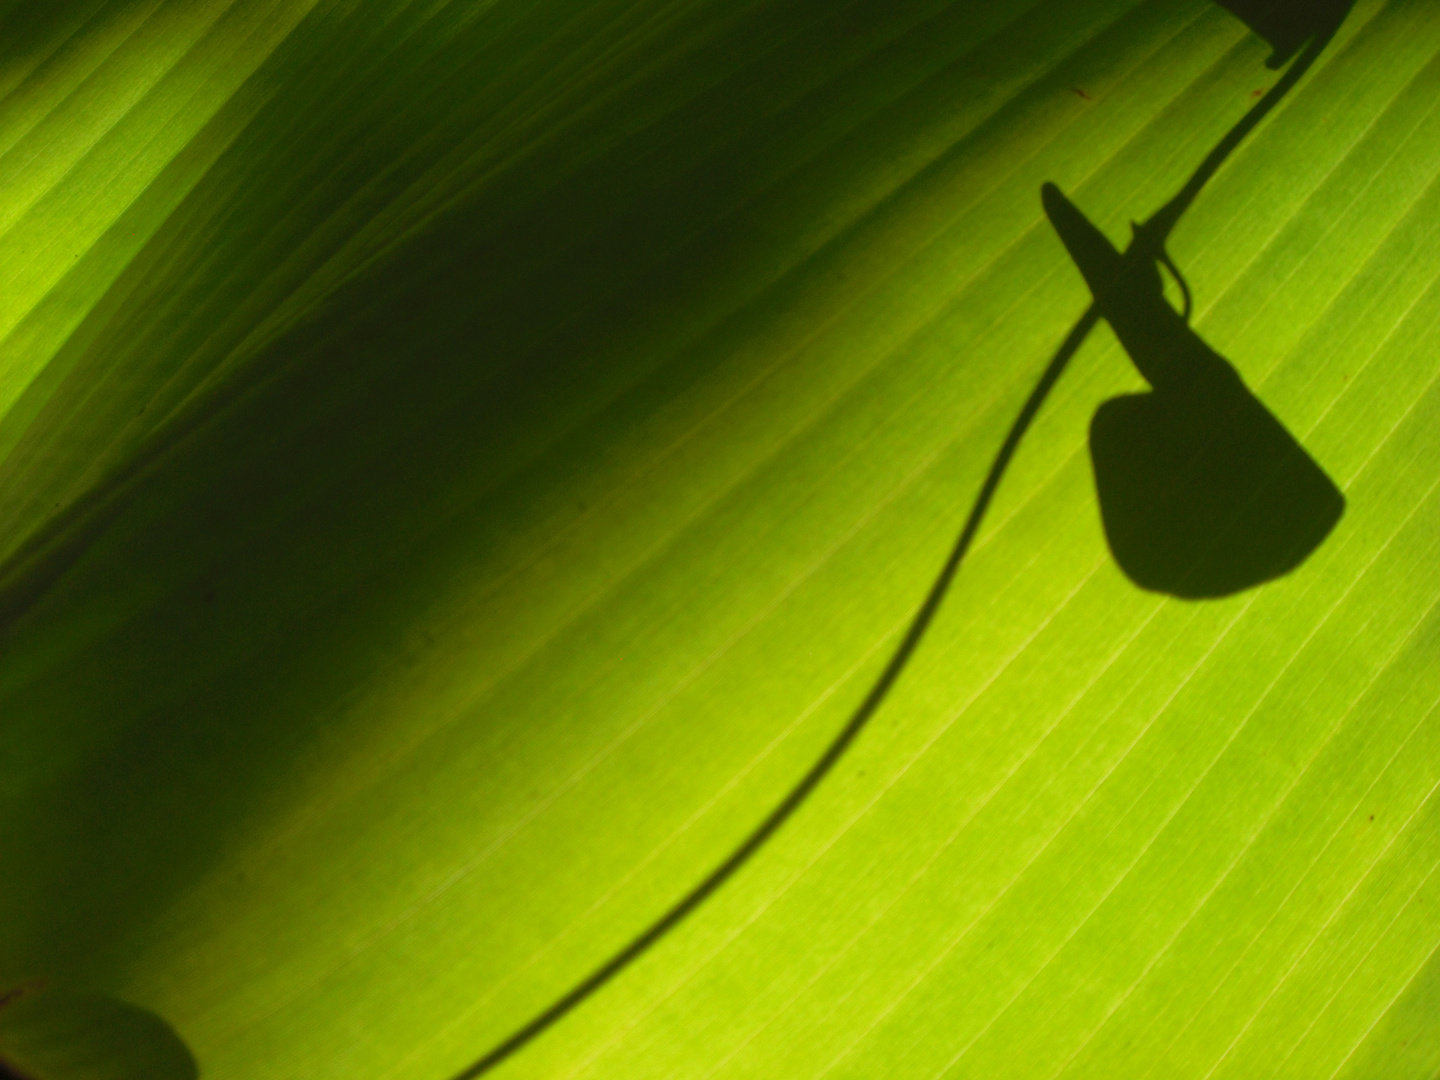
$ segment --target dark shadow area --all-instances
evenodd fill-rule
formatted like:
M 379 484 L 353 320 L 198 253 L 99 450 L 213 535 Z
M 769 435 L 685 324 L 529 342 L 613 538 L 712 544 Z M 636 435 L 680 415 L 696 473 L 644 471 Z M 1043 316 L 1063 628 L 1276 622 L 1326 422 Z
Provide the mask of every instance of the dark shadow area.
M 1353 4 L 1353 0 L 1216 0 L 1219 4 L 1246 23 L 1254 32 L 1266 40 L 1274 52 L 1267 65 L 1277 69 L 1287 63 L 1308 40 L 1331 36 L 1343 21 Z
M 108 7 L 133 6 L 133 0 L 109 4 L 102 0 L 57 0 L 45 3 L 35 3 L 30 0 L 0 0 L 0 76 L 6 67 L 38 54 L 46 55 L 58 48 L 88 21 L 103 15 Z
M 98 995 L 78 994 L 56 989 L 31 988 L 19 993 L 0 996 L 0 1078 L 7 1080 L 196 1080 L 200 1073 L 191 1051 L 170 1025 L 155 1013 L 131 1004 Z
M 639 58 L 623 53 L 633 15 L 676 5 L 542 0 L 491 5 L 459 23 L 426 21 L 432 5 L 409 5 L 392 21 L 343 17 L 329 5 L 281 48 L 249 84 L 267 102 L 137 256 L 69 344 L 69 371 L 0 467 L 0 519 L 40 487 L 48 520 L 0 570 L 0 720 L 5 738 L 0 825 L 15 842 L 0 845 L 0 976 L 39 970 L 115 988 L 173 894 L 208 872 L 294 762 L 332 742 L 348 698 L 381 668 L 390 676 L 428 658 L 432 612 L 474 566 L 523 566 L 575 520 L 545 503 L 669 401 L 711 378 L 729 355 L 689 341 L 763 299 L 784 274 L 832 288 L 814 254 L 837 228 L 836 201 L 876 191 L 909 139 L 966 118 L 951 154 L 967 153 L 966 132 L 1010 121 L 980 90 L 1111 33 L 1113 0 L 970 6 L 943 0 L 770 0 L 754 5 L 703 4 Z M 238 372 L 209 376 L 314 271 L 314 262 L 353 238 L 357 222 L 434 192 L 434 175 L 450 180 L 445 208 L 276 334 Z M 509 718 L 487 716 L 470 739 L 503 755 Z M 574 89 L 548 73 L 583 63 L 601 70 Z M 461 151 L 480 155 L 486 170 L 447 173 Z M 102 442 L 116 432 L 115 472 L 95 466 Z M 1064 69 L 1035 98 L 1074 81 Z M 140 407 L 134 386 L 159 387 Z
M 903 140 L 968 108 L 967 90 L 1096 27 L 1022 5 L 980 9 L 939 0 L 767 0 L 736 17 L 712 3 L 645 70 L 619 64 L 520 146 L 495 135 L 500 161 L 481 187 L 336 291 L 195 409 L 182 406 L 202 380 L 296 285 L 267 291 L 300 246 L 341 245 L 355 229 L 327 227 L 336 206 L 379 208 L 427 180 L 478 127 L 520 130 L 537 81 L 572 53 L 606 11 L 623 22 L 639 4 L 497 4 L 458 30 L 425 22 L 416 4 L 393 22 L 338 19 L 309 26 L 256 77 L 273 97 L 144 250 L 75 341 L 72 373 L 0 469 L 0 493 L 55 470 L 55 496 L 82 490 L 1 572 L 0 711 L 6 742 L 0 812 L 16 843 L 0 846 L 0 878 L 20 866 L 0 895 L 0 930 L 25 951 L 0 963 L 76 977 L 126 964 L 133 938 L 235 833 L 284 768 L 330 734 L 336 702 L 415 647 L 416 618 L 475 565 L 531 557 L 514 535 L 543 499 L 672 397 L 707 379 L 724 356 L 690 349 L 685 340 L 774 285 L 773 248 L 831 216 L 837 194 L 866 185 Z M 90 476 L 93 433 L 144 426 L 155 413 L 179 417 L 108 476 Z M 126 389 L 137 383 L 161 387 L 142 415 Z M 93 612 L 124 624 L 86 638 Z
M 141 0 L 0 0 L 0 103 L 9 94 L 38 78 L 43 79 L 46 68 L 94 35 L 103 35 L 129 24 L 133 26 L 147 18 Z
M 1097 491 L 1107 539 L 1120 567 L 1140 587 L 1189 599 L 1221 597 L 1249 588 L 1293 570 L 1321 543 L 1343 514 L 1344 497 L 1314 461 L 1245 386 L 1231 365 L 1211 349 L 1163 299 L 1158 265 L 1145 256 L 1125 258 L 1055 186 L 1043 190 L 1045 210 L 1094 295 L 1097 307 L 1154 391 L 1105 401 L 1091 423 L 1090 442 Z

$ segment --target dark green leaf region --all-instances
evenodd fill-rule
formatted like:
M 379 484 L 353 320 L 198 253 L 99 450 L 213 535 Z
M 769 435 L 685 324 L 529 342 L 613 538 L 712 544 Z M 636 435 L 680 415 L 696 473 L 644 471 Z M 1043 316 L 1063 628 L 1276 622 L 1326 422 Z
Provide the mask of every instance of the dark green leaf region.
M 0 995 L 0 1080 L 195 1080 L 199 1073 L 191 1051 L 166 1021 L 148 1010 L 106 997 L 71 993 L 61 990 L 43 990 Z

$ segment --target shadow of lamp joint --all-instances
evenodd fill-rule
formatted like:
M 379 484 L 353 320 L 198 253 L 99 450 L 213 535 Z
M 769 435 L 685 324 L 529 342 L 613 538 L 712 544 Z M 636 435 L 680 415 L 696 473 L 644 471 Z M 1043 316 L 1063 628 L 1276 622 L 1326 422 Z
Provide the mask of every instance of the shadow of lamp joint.
M 1255 33 L 1266 40 L 1274 52 L 1266 64 L 1272 69 L 1278 69 L 1288 63 L 1307 41 L 1334 33 L 1353 5 L 1353 0 L 1216 0 L 1221 6 L 1243 21 Z

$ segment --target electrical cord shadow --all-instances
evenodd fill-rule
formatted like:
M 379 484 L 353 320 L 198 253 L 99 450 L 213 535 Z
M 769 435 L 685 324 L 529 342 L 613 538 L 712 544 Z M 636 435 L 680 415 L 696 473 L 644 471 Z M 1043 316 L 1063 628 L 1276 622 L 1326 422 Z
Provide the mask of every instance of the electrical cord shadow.
M 1093 302 L 1071 329 L 1031 391 L 995 457 L 957 539 L 905 633 L 875 683 L 828 746 L 800 780 L 729 855 L 658 918 L 564 994 L 450 1080 L 474 1080 L 488 1074 L 563 1019 L 632 964 L 728 882 L 783 827 L 838 764 L 888 697 L 936 616 L 974 540 L 1001 481 L 1026 432 L 1068 364 L 1102 316 L 1100 305 Z M 1308 46 L 1269 91 L 1242 118 L 1213 149 L 1177 195 L 1143 225 L 1138 225 L 1125 259 L 1168 262 L 1163 245 L 1182 215 L 1232 152 L 1297 83 L 1329 44 L 1350 6 L 1331 7 L 1332 18 L 1315 30 Z M 1244 6 L 1233 0 L 1226 7 Z
M 871 689 L 830 744 L 802 778 L 732 853 L 663 915 L 569 991 L 452 1080 L 472 1080 L 486 1074 L 552 1026 L 627 967 L 724 885 L 794 814 L 835 767 L 889 695 L 935 617 L 974 538 L 1007 467 L 1033 419 L 1069 361 L 1099 319 L 1099 308 L 1093 305 L 1072 330 L 1031 393 L 995 459 L 959 537 L 907 631 Z

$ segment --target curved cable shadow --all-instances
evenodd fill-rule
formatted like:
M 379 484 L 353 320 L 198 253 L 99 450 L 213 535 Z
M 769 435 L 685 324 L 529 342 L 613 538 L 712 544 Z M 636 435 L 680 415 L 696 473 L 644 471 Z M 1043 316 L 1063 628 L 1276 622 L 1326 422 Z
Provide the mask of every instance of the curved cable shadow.
M 974 539 L 1004 475 L 1023 438 L 1066 366 L 1103 316 L 1099 303 L 1091 305 L 1073 326 L 1039 378 L 995 456 L 956 541 L 909 626 L 875 683 L 818 759 L 784 797 L 723 861 L 654 921 L 559 998 L 450 1079 L 474 1080 L 493 1071 L 564 1018 L 625 970 L 723 886 L 778 832 L 833 770 L 887 698 L 932 623 Z M 1247 112 L 1207 156 L 1179 193 L 1145 224 L 1135 226 L 1135 239 L 1124 257 L 1129 260 L 1169 261 L 1164 252 L 1165 240 L 1187 208 L 1228 157 L 1305 74 L 1328 45 L 1354 0 L 1332 0 L 1309 9 L 1309 45 L 1276 84 Z M 1235 13 L 1257 6 L 1246 0 L 1231 0 L 1224 5 Z M 1274 16 L 1275 3 L 1258 5 Z M 1309 0 L 1297 0 L 1289 6 L 1295 11 Z
M 957 541 L 895 651 L 871 689 L 830 744 L 802 778 L 732 853 L 664 914 L 557 1001 L 452 1079 L 471 1080 L 487 1073 L 548 1029 L 627 967 L 722 886 L 781 828 L 834 768 L 888 696 L 932 622 L 974 538 L 1007 467 L 1036 414 L 1069 361 L 1099 319 L 1099 309 L 1093 305 L 1071 331 L 1030 394 L 994 461 Z

